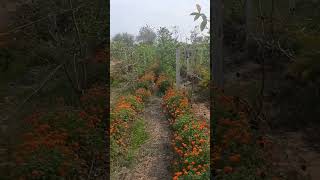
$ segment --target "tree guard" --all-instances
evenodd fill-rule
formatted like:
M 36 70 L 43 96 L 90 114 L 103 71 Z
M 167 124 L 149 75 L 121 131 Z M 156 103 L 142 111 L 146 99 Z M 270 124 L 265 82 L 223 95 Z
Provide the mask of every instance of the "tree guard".
M 194 78 L 201 79 L 197 74 L 196 76 L 194 69 L 199 63 L 198 61 L 199 57 L 197 57 L 198 52 L 203 52 L 203 51 L 195 49 L 183 47 L 176 49 L 176 86 L 177 88 L 181 87 L 182 81 L 185 79 Z M 186 77 L 182 77 L 181 74 L 181 69 L 182 67 L 186 67 Z M 202 54 L 199 55 L 202 56 Z

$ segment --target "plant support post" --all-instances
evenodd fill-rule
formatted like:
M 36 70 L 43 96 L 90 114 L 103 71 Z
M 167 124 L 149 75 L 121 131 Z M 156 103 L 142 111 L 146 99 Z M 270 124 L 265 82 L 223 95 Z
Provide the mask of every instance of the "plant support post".
M 180 49 L 178 49 L 180 48 L 176 49 L 176 87 L 179 88 L 180 86 L 181 79 L 180 78 Z

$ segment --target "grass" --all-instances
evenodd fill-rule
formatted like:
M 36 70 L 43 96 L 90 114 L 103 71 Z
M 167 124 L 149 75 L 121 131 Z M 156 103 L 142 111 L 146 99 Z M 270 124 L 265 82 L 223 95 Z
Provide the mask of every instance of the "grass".
M 149 139 L 149 135 L 146 131 L 146 125 L 143 119 L 137 119 L 133 124 L 130 132 L 131 136 L 130 142 L 128 147 L 127 156 L 125 157 L 118 156 L 114 158 L 112 158 L 113 160 L 111 164 L 114 164 L 112 165 L 111 174 L 111 179 L 118 179 L 119 172 L 121 172 L 121 167 L 129 167 L 133 165 L 136 158 L 136 154 L 140 147 Z M 119 146 L 114 145 L 115 148 Z M 115 151 L 116 151 L 121 149 L 115 149 Z
M 127 158 L 130 165 L 133 162 L 135 155 L 137 151 L 141 146 L 143 144 L 144 144 L 149 137 L 148 133 L 146 131 L 146 127 L 145 123 L 142 119 L 138 119 L 138 120 L 134 122 L 132 129 L 131 136 L 132 137 L 129 149 Z

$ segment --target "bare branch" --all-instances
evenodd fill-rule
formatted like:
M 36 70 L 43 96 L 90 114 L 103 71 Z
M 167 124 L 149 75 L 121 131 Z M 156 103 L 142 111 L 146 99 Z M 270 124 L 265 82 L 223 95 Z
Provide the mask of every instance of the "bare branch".
M 90 3 L 86 3 L 86 4 L 78 6 L 78 7 L 70 9 L 60 11 L 62 12 L 55 13 L 51 13 L 44 17 L 42 17 L 36 20 L 20 26 L 14 28 L 6 32 L 0 33 L 0 37 L 2 36 L 6 36 L 19 31 L 34 24 L 45 20 L 49 17 L 53 15 L 61 15 L 69 12 L 72 11 L 74 12 L 79 10 L 81 8 L 86 7 L 90 5 Z
M 34 90 L 34 92 L 29 95 L 22 103 L 18 106 L 17 111 L 24 106 L 24 104 L 28 102 L 31 98 L 39 92 L 46 84 L 58 71 L 65 63 L 65 62 L 59 65 L 47 76 L 36 90 Z

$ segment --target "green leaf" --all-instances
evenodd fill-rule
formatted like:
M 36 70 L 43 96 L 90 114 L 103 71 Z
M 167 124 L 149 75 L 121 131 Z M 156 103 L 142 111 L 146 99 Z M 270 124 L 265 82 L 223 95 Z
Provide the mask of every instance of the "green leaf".
M 198 14 L 194 17 L 194 21 L 196 21 L 200 16 L 200 14 Z
M 207 21 L 207 18 L 205 14 L 201 14 L 203 21 Z
M 200 14 L 201 8 L 202 7 L 198 4 L 196 4 L 197 9 Z
M 202 32 L 205 28 L 207 24 L 207 20 L 205 20 L 201 23 L 200 28 L 200 29 Z
M 194 12 L 189 15 L 196 15 L 200 13 Z

